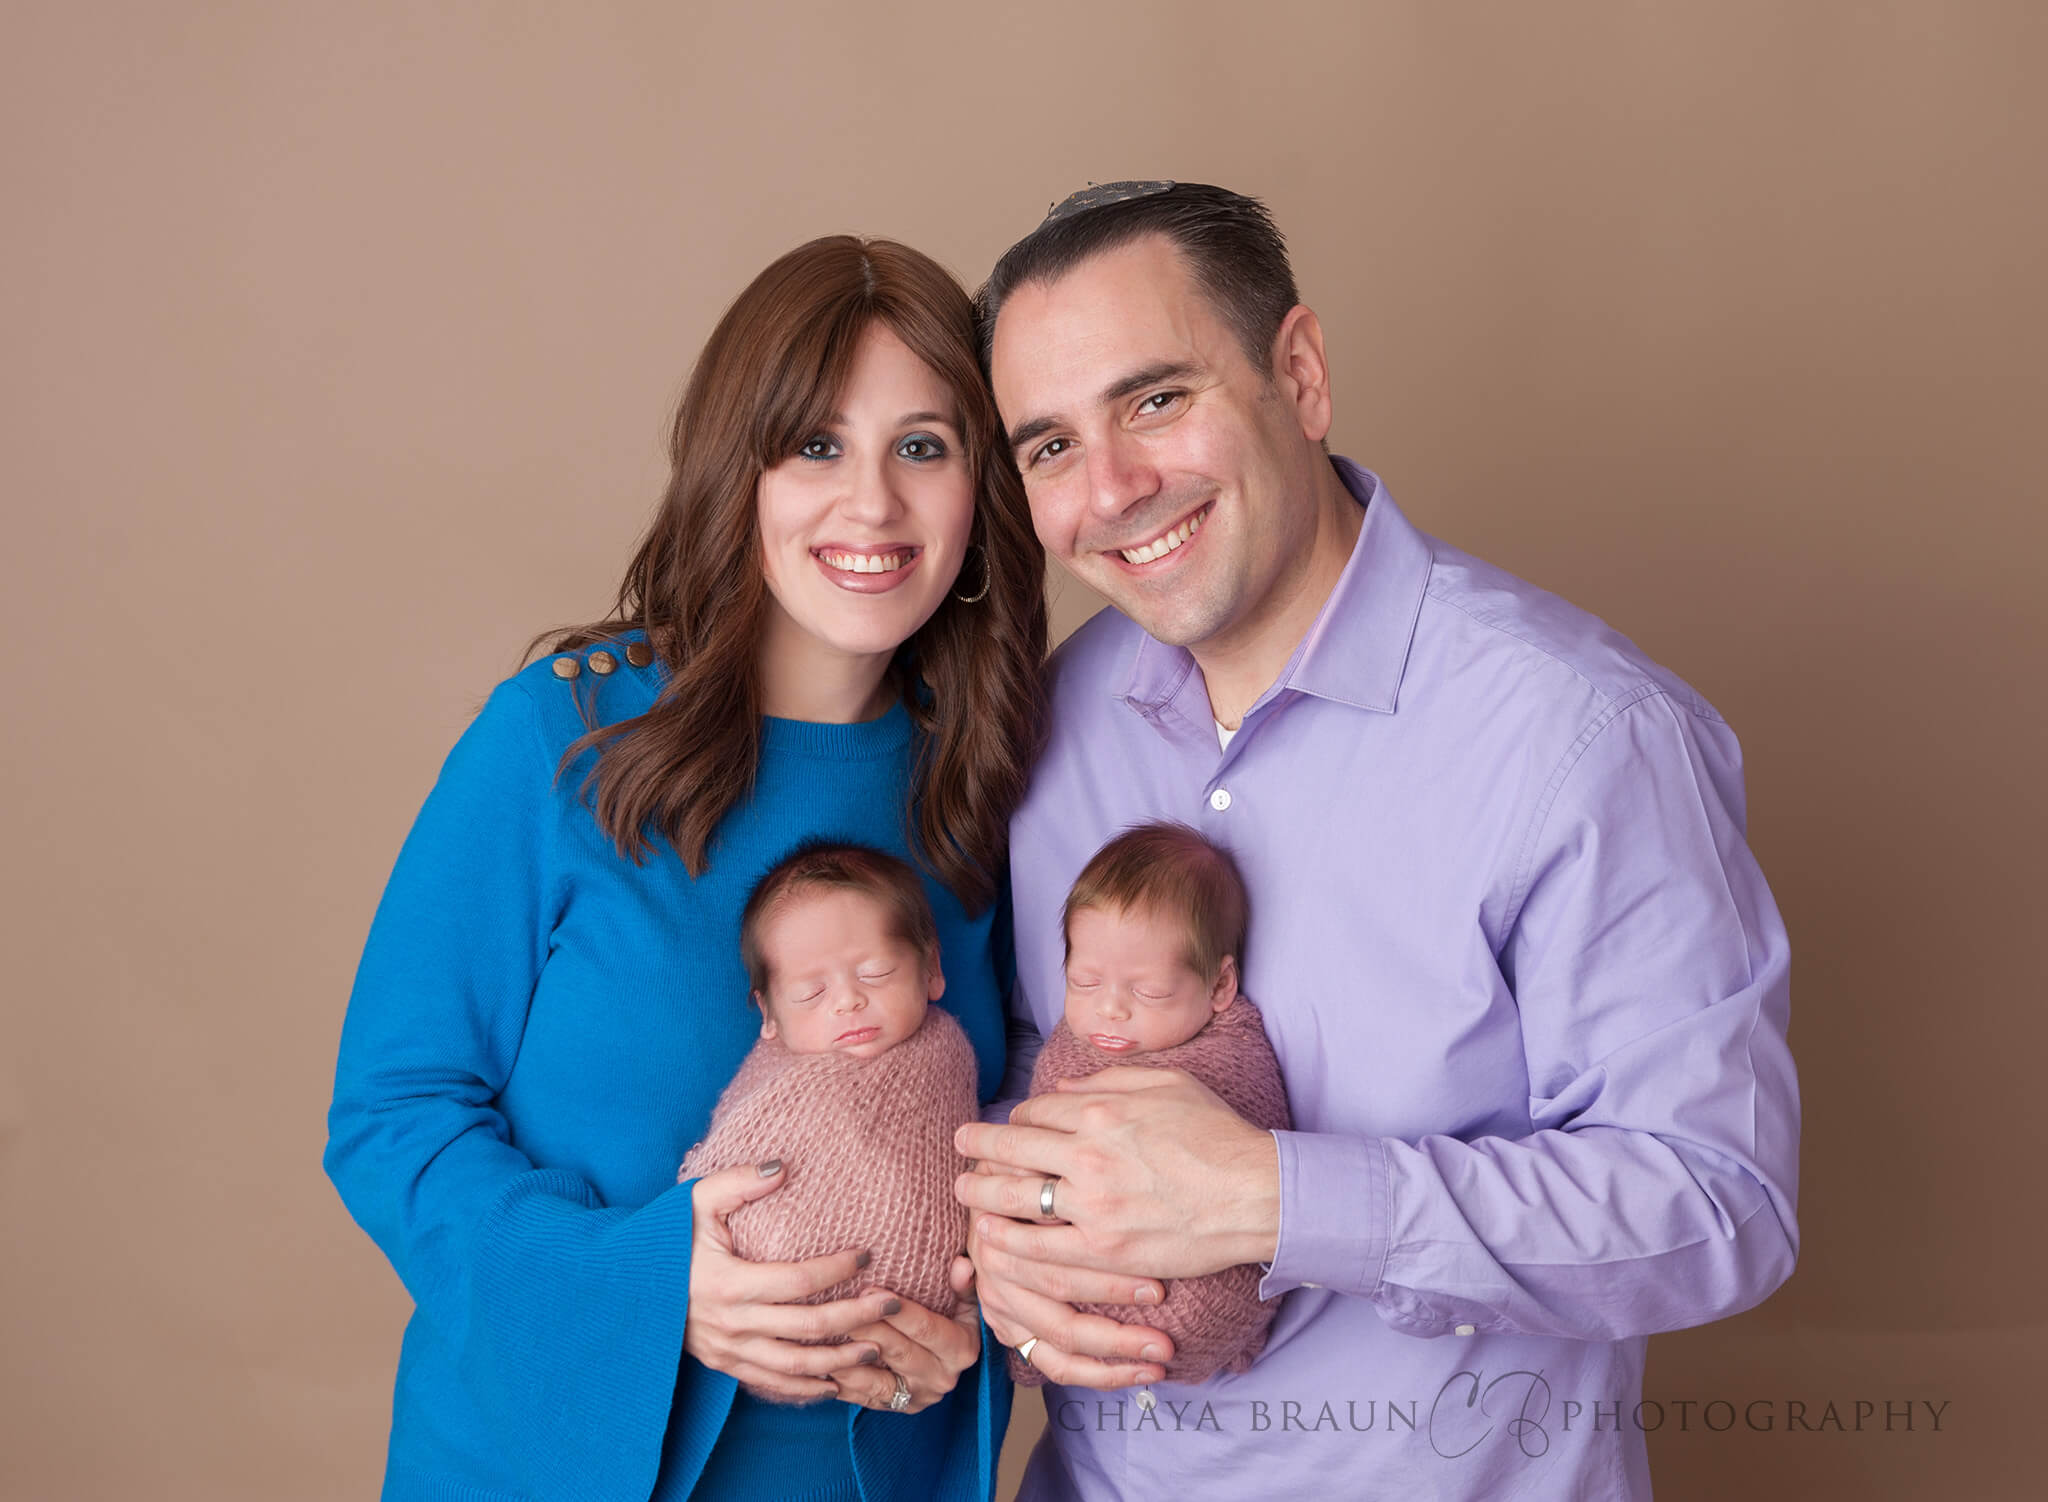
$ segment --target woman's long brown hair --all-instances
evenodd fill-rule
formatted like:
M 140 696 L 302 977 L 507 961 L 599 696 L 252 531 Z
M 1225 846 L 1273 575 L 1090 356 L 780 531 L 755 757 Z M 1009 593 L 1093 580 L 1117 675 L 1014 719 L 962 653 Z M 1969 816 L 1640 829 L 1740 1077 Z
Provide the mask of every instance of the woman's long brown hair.
M 706 871 L 717 824 L 754 787 L 762 713 L 757 657 L 768 601 L 758 529 L 757 482 L 829 422 L 865 329 L 883 323 L 954 393 L 977 489 L 970 548 L 959 579 L 929 621 L 898 650 L 891 672 L 920 736 L 912 777 L 912 849 L 972 914 L 993 900 L 1005 866 L 1008 824 L 1043 736 L 1046 633 L 1042 552 L 977 359 L 975 324 L 968 296 L 948 272 L 924 255 L 894 242 L 833 235 L 802 245 L 765 269 L 724 314 L 695 365 L 674 422 L 671 483 L 604 621 L 539 637 L 534 645 L 561 652 L 643 629 L 670 676 L 654 707 L 641 716 L 593 729 L 564 754 L 563 770 L 588 749 L 598 753 L 583 788 L 606 835 L 637 864 L 664 835 L 695 876 Z M 970 605 L 956 596 L 975 594 L 986 559 L 987 593 Z

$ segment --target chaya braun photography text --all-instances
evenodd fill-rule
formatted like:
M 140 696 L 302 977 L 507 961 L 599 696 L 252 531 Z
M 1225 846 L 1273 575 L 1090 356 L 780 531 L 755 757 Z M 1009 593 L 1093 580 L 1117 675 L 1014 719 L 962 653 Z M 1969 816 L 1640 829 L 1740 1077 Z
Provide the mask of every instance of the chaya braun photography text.
M 1601 1399 L 1558 1396 L 1540 1371 L 1517 1370 L 1490 1375 L 1479 1370 L 1459 1370 L 1431 1398 L 1268 1398 L 1218 1401 L 1161 1399 L 1148 1389 L 1129 1397 L 1059 1398 L 1048 1404 L 1048 1422 L 1068 1432 L 1228 1432 L 1392 1436 L 1396 1441 L 1426 1444 L 1444 1459 L 1456 1459 L 1490 1443 L 1510 1443 L 1532 1459 L 1547 1453 L 1554 1436 L 1659 1431 L 1728 1433 L 1937 1435 L 1944 1432 L 1951 1401 L 1918 1397 Z

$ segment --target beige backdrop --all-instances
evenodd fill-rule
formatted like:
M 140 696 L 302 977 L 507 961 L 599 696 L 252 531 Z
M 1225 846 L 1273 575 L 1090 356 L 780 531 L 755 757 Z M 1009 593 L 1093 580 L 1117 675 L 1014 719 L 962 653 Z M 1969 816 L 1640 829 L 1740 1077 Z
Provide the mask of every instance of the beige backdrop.
M 1653 1437 L 1660 1498 L 2033 1497 L 2032 1399 L 2044 1390 L 2041 967 L 2043 541 L 2044 8 L 1996 3 L 1276 3 L 881 5 L 12 3 L 0 63 L 6 694 L 4 872 L 9 975 L 0 1022 L 0 1495 L 11 1498 L 366 1498 L 377 1485 L 404 1295 L 318 1171 L 334 1046 L 358 947 L 396 847 L 448 744 L 533 630 L 598 613 L 661 484 L 663 426 L 687 364 L 724 300 L 775 253 L 823 231 L 890 233 L 935 253 L 971 282 L 1057 198 L 1090 179 L 1168 175 L 1236 185 L 1274 205 L 1335 355 L 1339 447 L 1377 467 L 1418 523 L 1600 612 L 1702 688 L 1745 736 L 1754 840 L 1795 935 L 1795 1040 L 1806 1096 L 1804 1259 L 1790 1287 L 1756 1313 L 1652 1345 L 1656 1397 L 1949 1402 L 1941 1432 L 1700 1432 Z

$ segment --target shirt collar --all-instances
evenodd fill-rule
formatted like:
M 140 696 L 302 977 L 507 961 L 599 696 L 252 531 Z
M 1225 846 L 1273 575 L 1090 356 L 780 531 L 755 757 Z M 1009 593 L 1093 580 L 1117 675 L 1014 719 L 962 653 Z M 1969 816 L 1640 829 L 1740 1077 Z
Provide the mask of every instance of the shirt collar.
M 1381 713 L 1393 713 L 1433 560 L 1431 544 L 1402 514 L 1377 477 L 1348 459 L 1334 456 L 1331 462 L 1349 492 L 1367 512 L 1357 542 L 1328 599 L 1265 698 L 1287 689 Z M 1175 696 L 1195 669 L 1194 657 L 1184 648 L 1167 646 L 1140 632 L 1128 675 L 1115 695 L 1141 711 L 1157 710 Z

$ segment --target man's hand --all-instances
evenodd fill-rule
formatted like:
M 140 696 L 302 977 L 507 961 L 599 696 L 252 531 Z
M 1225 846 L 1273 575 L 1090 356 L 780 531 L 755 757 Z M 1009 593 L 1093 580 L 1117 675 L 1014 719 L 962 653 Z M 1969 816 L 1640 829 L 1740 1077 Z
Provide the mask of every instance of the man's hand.
M 1118 1066 L 1077 1081 L 1062 1081 L 1057 1092 L 1022 1102 L 1006 1126 L 969 1123 L 955 1135 L 965 1156 L 1032 1171 L 1032 1176 L 1006 1173 L 963 1175 L 957 1193 L 971 1209 L 995 1213 L 976 1221 L 984 1239 L 996 1249 L 1032 1261 L 1159 1278 L 1198 1276 L 1243 1263 L 1271 1260 L 1279 1234 L 1278 1152 L 1269 1133 L 1240 1119 L 1218 1096 L 1183 1071 Z M 1057 1177 L 1053 1206 L 1060 1225 L 1019 1225 L 1037 1219 L 1043 1178 Z
M 1163 1364 L 1173 1353 L 1172 1341 L 1161 1331 L 1075 1310 L 1074 1302 L 1159 1304 L 1164 1287 L 1152 1279 L 1028 1262 L 991 1248 L 975 1227 L 987 1218 L 977 1215 L 970 1226 L 968 1254 L 975 1266 L 983 1317 L 1000 1343 L 1016 1348 L 1036 1336 L 1029 1362 L 1057 1383 L 1108 1390 L 1163 1380 Z M 984 1161 L 976 1164 L 977 1175 L 1029 1174 L 1034 1194 L 1046 1175 Z
M 1073 1302 L 1144 1303 L 1156 1298 L 1146 1280 L 1201 1275 L 1242 1263 L 1271 1259 L 1278 1237 L 1278 1161 L 1271 1135 L 1239 1118 L 1220 1098 L 1182 1071 L 1121 1067 L 1106 1070 L 1018 1105 L 1006 1126 L 969 1123 L 956 1134 L 956 1146 L 982 1170 L 960 1178 L 955 1193 L 975 1213 L 969 1242 L 990 1327 L 1007 1345 L 1038 1336 L 1032 1359 L 1053 1380 L 1103 1388 L 1159 1379 L 1131 1362 L 1170 1360 L 1171 1345 L 1160 1332 L 1076 1313 Z M 1056 1178 L 1053 1224 L 1040 1220 L 1040 1193 L 1046 1178 Z

